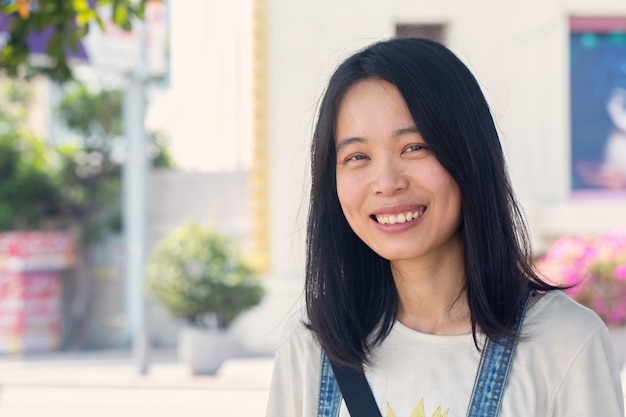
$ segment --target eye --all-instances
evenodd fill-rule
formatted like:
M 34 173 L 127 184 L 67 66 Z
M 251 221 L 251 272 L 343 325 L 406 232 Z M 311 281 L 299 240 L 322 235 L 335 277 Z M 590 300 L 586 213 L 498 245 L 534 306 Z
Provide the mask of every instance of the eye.
M 366 155 L 362 154 L 355 154 L 350 156 L 345 159 L 346 162 L 355 161 L 359 161 L 368 159 L 368 157 Z
M 412 152 L 418 152 L 418 151 L 426 149 L 426 146 L 422 144 L 411 144 L 404 148 L 403 153 Z

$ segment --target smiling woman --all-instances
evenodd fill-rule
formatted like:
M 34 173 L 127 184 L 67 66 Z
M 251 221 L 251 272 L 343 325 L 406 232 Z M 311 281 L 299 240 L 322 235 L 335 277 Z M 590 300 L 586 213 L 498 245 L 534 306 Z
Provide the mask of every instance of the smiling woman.
M 615 355 L 606 326 L 595 314 L 572 301 L 559 288 L 544 281 L 534 270 L 524 222 L 509 183 L 500 142 L 487 104 L 475 78 L 460 60 L 441 44 L 421 39 L 395 39 L 377 43 L 347 58 L 333 74 L 321 104 L 311 150 L 312 182 L 307 240 L 306 313 L 296 316 L 284 330 L 288 338 L 278 349 L 267 415 L 271 417 L 444 415 L 450 417 L 485 417 L 600 415 L 623 416 L 624 402 Z

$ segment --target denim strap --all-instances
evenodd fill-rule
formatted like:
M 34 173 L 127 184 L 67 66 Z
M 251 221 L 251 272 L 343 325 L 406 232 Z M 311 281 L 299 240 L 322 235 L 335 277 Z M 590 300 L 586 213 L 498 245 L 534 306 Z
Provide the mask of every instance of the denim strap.
M 513 356 L 519 337 L 523 317 L 531 299 L 535 294 L 535 290 L 529 290 L 525 300 L 521 303 L 515 320 L 511 327 L 512 335 L 499 337 L 496 341 L 488 339 L 481 360 L 468 410 L 467 417 L 496 417 L 501 405 L 502 396 L 507 380 Z
M 321 356 L 322 363 L 321 370 L 321 376 L 319 398 L 317 417 L 338 417 L 341 403 L 341 393 L 333 372 L 330 362 L 326 355 L 322 351 Z

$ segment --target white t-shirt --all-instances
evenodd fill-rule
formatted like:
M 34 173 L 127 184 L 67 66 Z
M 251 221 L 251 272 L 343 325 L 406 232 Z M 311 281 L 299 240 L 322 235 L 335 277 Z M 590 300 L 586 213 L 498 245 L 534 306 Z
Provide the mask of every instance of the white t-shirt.
M 596 314 L 574 302 L 559 290 L 538 297 L 529 308 L 523 323 L 522 331 L 523 337 L 518 344 L 502 402 L 502 408 L 499 417 L 624 417 L 624 401 L 619 371 L 612 343 L 606 327 Z M 450 336 L 419 333 L 396 322 L 387 338 L 374 351 L 371 365 L 364 370 L 382 416 L 389 417 L 462 417 L 466 415 L 480 359 L 471 334 Z M 284 332 L 285 338 L 277 351 L 266 417 L 317 417 L 321 364 L 320 348 L 313 336 L 302 324 L 302 317 L 296 315 L 287 324 Z M 340 417 L 349 417 L 346 407 L 342 403 Z

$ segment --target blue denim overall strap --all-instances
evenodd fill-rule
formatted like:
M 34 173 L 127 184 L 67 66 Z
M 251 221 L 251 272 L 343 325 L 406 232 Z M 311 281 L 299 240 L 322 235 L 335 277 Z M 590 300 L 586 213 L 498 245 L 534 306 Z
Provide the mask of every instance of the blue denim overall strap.
M 522 321 L 531 298 L 535 295 L 535 291 L 529 289 L 526 297 L 520 306 L 515 320 L 511 327 L 513 336 L 501 336 L 495 341 L 488 339 L 481 359 L 478 373 L 476 377 L 467 417 L 496 417 L 501 405 L 502 396 L 508 377 L 514 353 L 519 337 Z
M 317 417 L 338 417 L 341 403 L 341 393 L 335 377 L 329 360 L 322 350 L 321 357 L 321 376 Z

